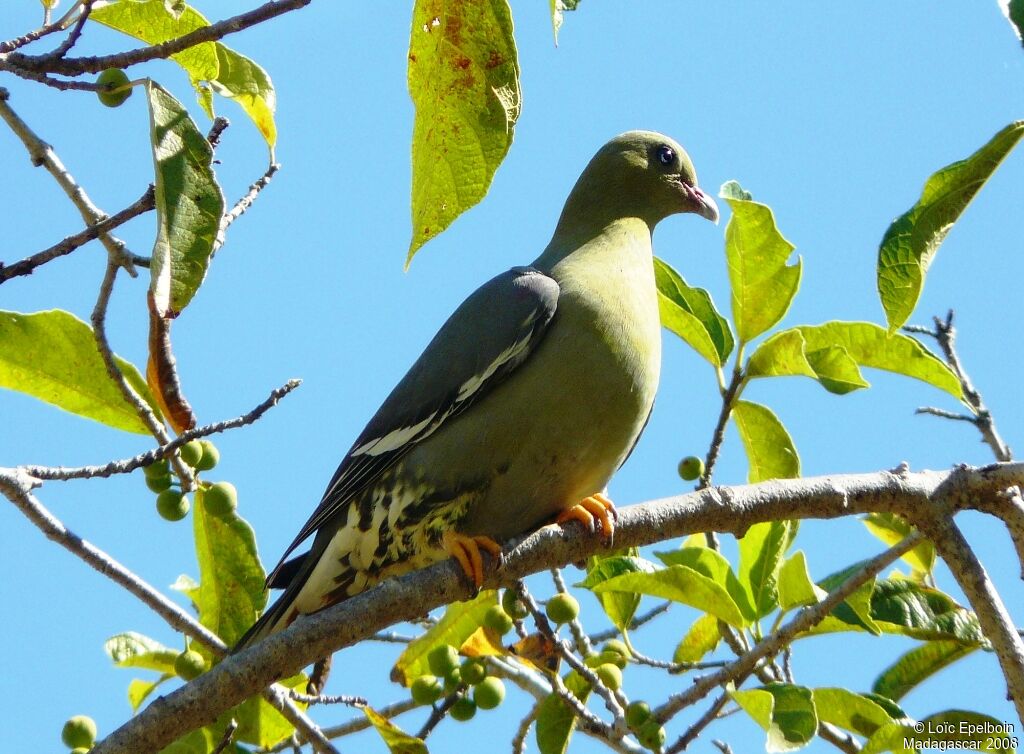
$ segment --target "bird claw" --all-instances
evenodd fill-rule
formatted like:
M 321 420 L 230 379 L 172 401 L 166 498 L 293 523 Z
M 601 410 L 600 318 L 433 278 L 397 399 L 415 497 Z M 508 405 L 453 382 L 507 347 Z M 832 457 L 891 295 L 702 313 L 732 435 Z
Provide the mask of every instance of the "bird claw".
M 604 538 L 609 546 L 613 543 L 615 524 L 618 514 L 613 502 L 605 495 L 598 493 L 582 500 L 574 506 L 560 513 L 556 519 L 556 523 L 560 524 L 572 521 L 577 521 L 581 523 L 593 534 L 596 530 L 596 525 L 599 524 Z
M 472 582 L 478 591 L 482 586 L 484 571 L 481 549 L 485 550 L 496 559 L 499 567 L 502 561 L 502 553 L 501 546 L 491 538 L 484 536 L 468 536 L 449 531 L 443 535 L 442 546 L 458 563 L 464 573 Z

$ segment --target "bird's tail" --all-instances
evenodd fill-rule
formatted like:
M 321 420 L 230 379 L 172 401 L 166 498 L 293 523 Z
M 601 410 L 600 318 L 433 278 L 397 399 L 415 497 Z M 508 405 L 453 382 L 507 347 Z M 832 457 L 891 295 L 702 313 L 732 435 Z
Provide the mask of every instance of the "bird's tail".
M 240 651 L 276 632 L 285 628 L 299 615 L 293 608 L 293 604 L 308 579 L 317 559 L 310 557 L 308 553 L 284 564 L 274 575 L 273 580 L 268 583 L 268 588 L 281 588 L 287 584 L 285 590 L 278 598 L 242 636 L 231 650 L 232 654 Z

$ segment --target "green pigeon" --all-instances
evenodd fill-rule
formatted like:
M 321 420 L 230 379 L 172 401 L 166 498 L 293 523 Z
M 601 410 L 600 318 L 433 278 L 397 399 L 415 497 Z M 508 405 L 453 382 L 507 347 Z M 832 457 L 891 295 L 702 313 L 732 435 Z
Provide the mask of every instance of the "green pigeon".
M 300 615 L 312 613 L 364 591 L 383 579 L 453 556 L 478 587 L 483 579 L 481 548 L 500 558 L 499 543 L 553 521 L 578 520 L 611 538 L 615 509 L 602 491 L 630 453 L 649 419 L 659 379 L 661 346 L 659 314 L 652 258 L 652 233 L 659 220 L 676 213 L 693 213 L 717 223 L 717 204 L 699 188 L 691 159 L 677 142 L 657 132 L 631 131 L 613 138 L 596 153 L 571 191 L 549 244 L 531 264 L 499 274 L 472 293 L 450 317 L 358 437 L 333 476 L 319 504 L 268 577 L 267 586 L 285 591 L 236 645 L 240 649 L 288 625 Z M 314 540 L 308 553 L 285 560 L 311 536 Z

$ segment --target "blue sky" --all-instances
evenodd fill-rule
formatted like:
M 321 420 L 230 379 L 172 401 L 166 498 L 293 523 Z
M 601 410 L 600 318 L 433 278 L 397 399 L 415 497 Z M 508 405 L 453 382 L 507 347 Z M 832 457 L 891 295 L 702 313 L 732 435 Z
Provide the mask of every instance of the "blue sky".
M 498 271 L 531 261 L 547 242 L 565 196 L 592 153 L 611 136 L 634 127 L 662 130 L 687 146 L 706 191 L 734 178 L 774 209 L 779 227 L 805 260 L 803 287 L 784 323 L 793 325 L 837 319 L 883 321 L 873 279 L 877 245 L 890 220 L 914 204 L 929 173 L 972 152 L 1008 122 L 1024 115 L 1024 54 L 993 0 L 786 4 L 586 2 L 567 18 L 556 50 L 545 3 L 512 1 L 522 70 L 523 108 L 511 151 L 487 198 L 421 251 L 406 274 L 402 271 L 409 235 L 409 148 L 413 111 L 404 85 L 410 11 L 407 3 L 320 2 L 227 41 L 265 66 L 277 85 L 280 173 L 249 214 L 233 226 L 202 290 L 174 327 L 174 343 L 187 395 L 204 423 L 244 413 L 290 376 L 304 378 L 304 386 L 254 427 L 218 438 L 223 460 L 216 477 L 233 481 L 266 561 L 274 561 L 308 515 L 345 449 L 451 310 L 477 285 Z M 6 747 L 57 750 L 61 722 L 74 713 L 91 714 L 106 733 L 130 714 L 125 689 L 133 673 L 111 668 L 100 647 L 108 636 L 131 628 L 178 646 L 173 633 L 132 598 L 44 539 L 12 506 L 0 506 L 0 543 L 6 574 L 0 585 L 8 658 L 0 682 Z M 1019 228 L 1024 155 L 1012 154 L 951 233 L 939 254 L 913 321 L 957 308 L 962 357 L 1012 446 L 1024 447 L 1024 404 L 1020 400 L 1023 244 Z M 808 475 L 885 469 L 907 460 L 914 469 L 992 460 L 969 427 L 911 413 L 922 403 L 955 408 L 943 393 L 906 379 L 870 372 L 871 389 L 838 399 L 805 379 L 761 381 L 746 396 L 771 406 L 790 429 Z M 139 95 L 117 110 L 102 108 L 91 94 L 47 90 L 7 77 L 11 105 L 50 143 L 100 207 L 112 212 L 136 199 L 151 178 L 145 105 Z M 195 571 L 188 523 L 170 524 L 156 517 L 151 495 L 136 477 L 45 485 L 39 497 L 72 528 L 160 587 Z M 620 505 L 685 491 L 674 470 L 680 456 L 705 451 L 719 407 L 712 371 L 687 347 L 666 334 L 661 392 L 647 434 L 610 489 Z M 0 463 L 84 464 L 132 455 L 148 447 L 145 441 L 57 411 L 22 395 L 0 393 Z M 0 128 L 5 262 L 20 258 L 80 229 L 82 221 L 48 176 L 32 168 L 14 136 Z M 0 286 L 0 308 L 25 312 L 60 307 L 87 319 L 104 266 L 102 248 L 94 244 L 36 273 Z M 793 657 L 798 682 L 863 689 L 913 642 L 846 635 L 806 641 Z M 974 654 L 903 700 L 915 717 L 959 706 L 1013 721 L 994 655 Z M 723 229 L 686 215 L 665 220 L 655 236 L 656 251 L 728 310 L 722 239 Z M 861 524 L 851 521 L 804 524 L 797 541 L 817 578 L 880 549 Z M 234 122 L 223 138 L 217 171 L 230 201 L 266 166 L 263 143 L 242 114 L 226 102 L 221 108 Z M 373 646 L 343 652 L 329 692 L 363 694 L 379 706 L 402 696 L 386 678 L 394 648 Z M 981 516 L 965 515 L 964 526 L 1013 611 L 1024 599 L 1008 536 Z M 145 359 L 144 281 L 121 279 L 111 307 L 110 336 L 118 353 L 140 365 Z M 445 724 L 432 737 L 432 750 L 448 751 L 487 732 L 500 752 L 511 738 L 524 707 L 518 700 L 468 726 Z M 714 726 L 694 750 L 711 751 L 710 737 L 728 740 L 737 752 L 762 749 L 763 733 L 738 714 Z M 681 608 L 635 637 L 650 654 L 668 655 L 693 618 Z M 0 7 L 0 37 L 13 37 L 38 23 L 39 4 L 21 0 Z M 630 669 L 625 689 L 656 702 L 686 681 Z M 743 483 L 746 463 L 736 436 L 728 437 L 716 481 Z M 190 103 L 185 77 L 174 64 L 156 63 L 144 70 Z M 83 54 L 135 46 L 110 32 L 92 28 L 80 45 Z M 153 234 L 152 217 L 136 220 L 121 233 L 137 253 L 149 253 Z M 232 15 L 251 4 L 225 0 L 197 5 L 212 18 Z M 367 735 L 342 750 L 384 751 Z M 583 596 L 590 625 L 602 626 L 595 602 Z M 324 710 L 324 723 L 348 718 L 351 710 Z M 420 720 L 412 714 L 398 722 L 415 731 Z M 579 737 L 573 751 L 600 750 Z M 941 567 L 939 583 L 957 592 Z

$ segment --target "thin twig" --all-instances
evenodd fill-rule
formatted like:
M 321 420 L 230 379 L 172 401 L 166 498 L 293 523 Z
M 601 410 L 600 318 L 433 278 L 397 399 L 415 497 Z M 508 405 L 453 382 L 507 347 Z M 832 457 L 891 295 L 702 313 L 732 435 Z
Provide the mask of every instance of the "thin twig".
M 82 33 L 84 25 L 92 10 L 93 0 L 81 0 L 81 9 L 73 27 L 67 38 L 56 48 L 51 52 L 40 57 L 58 59 L 64 57 L 77 43 Z
M 222 754 L 231 743 L 238 726 L 236 721 L 233 717 L 225 728 L 222 738 L 213 751 L 212 754 Z
M 215 42 L 229 35 L 264 22 L 288 12 L 302 8 L 313 0 L 272 0 L 254 9 L 230 18 L 197 29 L 189 33 L 166 42 L 110 55 L 49 60 L 44 56 L 33 56 L 11 51 L 0 55 L 0 70 L 24 70 L 71 75 L 100 71 L 112 67 L 122 68 L 156 59 L 166 59 L 172 55 L 206 42 Z
M 92 225 L 77 233 L 67 237 L 50 247 L 9 265 L 0 264 L 0 284 L 11 278 L 32 274 L 35 269 L 53 260 L 70 253 L 78 248 L 155 207 L 155 191 L 152 184 L 141 197 L 123 210 Z M 132 260 L 136 265 L 142 262 L 149 263 L 145 258 L 139 257 Z
M 230 225 L 247 211 L 270 182 L 280 168 L 280 163 L 271 163 L 264 174 L 250 186 L 248 192 L 242 197 L 235 204 L 221 219 L 213 249 L 214 254 L 226 243 L 226 232 Z
M 687 748 L 711 722 L 717 719 L 721 710 L 730 699 L 728 694 L 724 693 L 715 699 L 707 710 L 670 746 L 664 750 L 663 754 L 677 754 Z
M 301 380 L 293 379 L 272 391 L 269 397 L 250 411 L 238 417 L 191 429 L 158 447 L 130 458 L 114 461 L 101 465 L 74 467 L 55 467 L 27 465 L 18 468 L 36 479 L 64 481 L 74 479 L 101 477 L 109 477 L 116 474 L 129 473 L 141 467 L 147 466 L 161 459 L 170 457 L 173 452 L 188 442 L 228 430 L 252 424 L 259 419 L 272 407 L 301 384 Z
M 626 732 L 625 720 L 623 707 L 615 695 L 603 682 L 592 669 L 588 667 L 575 655 L 550 624 L 546 616 L 527 589 L 524 582 L 520 580 L 516 586 L 516 594 L 529 611 L 538 630 L 552 642 L 556 650 L 565 662 L 582 677 L 603 700 L 608 711 L 613 715 L 614 723 L 609 728 L 614 738 L 621 738 Z M 597 718 L 587 710 L 588 715 Z M 560 678 L 556 674 L 555 678 L 560 682 Z M 585 709 L 581 701 L 579 706 Z
M 521 721 L 513 738 L 511 744 L 512 754 L 525 754 L 527 747 L 526 741 L 531 727 L 536 720 L 538 716 L 540 708 L 540 703 L 535 703 Z
M 227 650 L 226 645 L 182 608 L 105 552 L 73 533 L 32 494 L 31 489 L 38 483 L 20 470 L 0 468 L 0 492 L 6 497 L 48 538 L 78 557 L 91 567 L 124 588 L 155 612 L 177 631 L 183 633 L 220 656 Z
M 460 696 L 466 693 L 464 685 L 458 693 L 453 693 L 442 700 L 440 704 L 434 706 L 431 711 L 430 715 L 417 734 L 418 739 L 425 740 L 436 727 L 444 718 Z
M 666 601 L 656 606 L 640 616 L 635 617 L 627 627 L 627 631 L 634 631 L 659 616 L 667 612 L 673 603 Z M 595 644 L 617 637 L 621 634 L 617 628 L 611 628 L 590 635 L 589 640 Z
M 998 461 L 1007 462 L 1012 460 L 1012 452 L 1000 436 L 993 417 L 984 402 L 980 393 L 974 386 L 962 364 L 956 349 L 956 329 L 954 325 L 954 311 L 950 308 L 945 318 L 933 317 L 934 331 L 918 326 L 904 326 L 904 331 L 928 335 L 936 340 L 948 364 L 960 382 L 964 400 L 974 415 L 973 419 L 932 409 L 919 409 L 917 413 L 925 413 L 952 419 L 969 421 L 977 427 L 984 441 L 990 448 Z
M 263 698 L 282 714 L 296 729 L 300 736 L 319 754 L 340 754 L 322 731 L 288 696 L 289 690 L 276 683 L 262 691 Z

